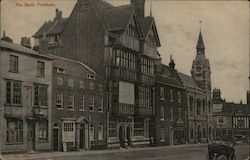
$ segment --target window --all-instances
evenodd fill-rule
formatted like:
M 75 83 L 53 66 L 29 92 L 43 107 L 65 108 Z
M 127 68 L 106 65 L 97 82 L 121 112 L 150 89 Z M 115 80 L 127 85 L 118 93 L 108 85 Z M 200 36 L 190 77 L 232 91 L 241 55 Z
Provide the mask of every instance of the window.
M 62 141 L 66 142 L 67 144 L 67 146 L 74 146 L 75 144 L 75 122 L 73 121 L 65 121 L 63 122 L 62 135 Z
M 45 73 L 45 63 L 43 62 L 38 61 L 37 64 L 37 76 L 40 77 L 44 77 Z
M 74 92 L 71 90 L 69 90 L 68 93 L 68 109 L 74 109 Z
M 10 143 L 18 143 L 23 142 L 23 121 L 18 119 L 7 119 L 7 142 Z
M 48 98 L 47 91 L 48 86 L 46 85 L 39 84 L 35 84 L 35 89 L 34 93 L 35 91 L 35 97 L 34 95 L 35 101 L 34 99 L 34 104 L 38 106 L 39 105 L 43 106 L 47 106 L 47 102 Z M 40 105 L 39 103 L 40 101 Z
M 79 85 L 81 89 L 84 89 L 85 88 L 84 83 L 84 81 L 82 80 L 80 80 Z
M 173 108 L 170 108 L 170 121 L 173 121 Z
M 206 106 L 205 108 L 206 102 L 204 98 L 203 101 L 203 108 L 202 106 L 203 112 L 207 111 L 205 110 Z
M 64 132 L 74 132 L 74 122 L 64 122 L 63 129 Z
M 99 84 L 99 87 L 98 88 L 100 92 L 104 91 L 104 89 L 103 84 Z
M 95 80 L 95 76 L 96 75 L 88 74 L 87 78 L 90 80 Z
M 193 128 L 190 128 L 190 138 L 194 138 L 194 133 Z
M 89 110 L 93 111 L 94 109 L 94 94 L 89 94 Z
M 18 72 L 18 57 L 13 55 L 10 55 L 10 72 Z
M 225 124 L 225 117 L 221 116 L 220 116 L 218 117 L 217 118 L 217 123 L 220 124 Z
M 80 92 L 79 103 L 79 110 L 84 110 L 85 106 L 85 94 L 82 92 Z
M 94 82 L 89 82 L 89 88 L 90 90 L 94 90 L 95 89 L 94 86 Z
M 189 102 L 190 112 L 194 111 L 193 110 L 193 97 L 191 95 L 189 98 Z
M 57 73 L 64 74 L 65 72 L 65 70 L 64 69 L 55 67 Z
M 182 92 L 178 91 L 178 103 L 181 103 L 182 101 L 181 93 Z
M 164 100 L 164 87 L 160 87 L 160 94 L 161 100 Z
M 99 102 L 98 111 L 102 112 L 104 108 L 103 105 L 104 105 L 104 101 L 102 96 L 99 96 Z
M 69 87 L 74 87 L 74 79 L 70 78 L 69 78 L 69 85 L 68 83 Z
M 160 128 L 160 138 L 161 142 L 165 142 L 165 130 L 162 126 L 162 128 Z
M 95 137 L 94 136 L 94 124 L 91 124 L 90 127 L 90 141 L 94 141 Z
M 48 130 L 48 121 L 40 121 L 39 124 L 39 139 L 47 140 L 48 138 L 48 134 L 47 136 Z
M 98 131 L 98 140 L 103 140 L 103 124 L 99 124 Z
M 170 101 L 173 102 L 174 98 L 173 100 L 174 95 L 173 91 L 174 90 L 170 89 Z
M 182 118 L 182 109 L 180 108 L 178 108 L 178 119 L 181 120 Z
M 203 137 L 206 137 L 206 130 L 207 129 L 203 128 Z
M 152 97 L 151 92 L 151 88 L 149 87 L 143 86 L 139 86 L 139 106 L 147 107 L 151 107 L 152 106 L 151 102 L 152 103 L 151 101 Z
M 197 115 L 200 115 L 201 113 L 201 100 L 199 99 L 197 99 Z
M 153 62 L 149 59 L 142 57 L 141 58 L 141 72 L 145 74 L 153 75 L 154 73 L 153 66 L 154 66 Z
M 237 123 L 236 128 L 246 128 L 249 126 L 246 126 L 245 121 L 245 117 L 237 117 Z
M 134 121 L 134 136 L 144 136 L 144 120 L 141 118 L 135 118 Z
M 63 78 L 61 77 L 57 77 L 57 85 L 63 85 Z
M 211 112 L 211 103 L 212 102 L 208 101 L 208 108 L 210 114 Z
M 22 104 L 21 98 L 22 98 L 21 86 L 21 82 L 17 81 L 9 81 L 9 79 L 6 83 L 6 102 L 7 104 L 20 105 Z
M 109 123 L 108 136 L 111 138 L 116 138 L 117 136 L 117 131 L 116 122 L 115 121 L 113 122 L 114 121 L 109 121 Z
M 164 118 L 164 106 L 161 106 L 160 111 L 161 119 L 163 122 Z
M 119 67 L 128 69 L 134 71 L 136 70 L 136 56 L 132 53 L 126 51 L 120 50 L 116 50 L 116 66 Z
M 62 109 L 63 107 L 63 91 L 59 90 L 61 91 L 57 91 L 56 98 L 56 108 L 58 109 Z

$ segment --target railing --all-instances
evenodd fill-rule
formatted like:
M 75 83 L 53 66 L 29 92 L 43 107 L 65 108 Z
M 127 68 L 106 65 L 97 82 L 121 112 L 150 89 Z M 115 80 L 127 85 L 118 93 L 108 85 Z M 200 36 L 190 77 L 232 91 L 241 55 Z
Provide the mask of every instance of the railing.
M 154 115 L 153 110 L 153 108 L 151 107 L 137 107 L 135 113 L 137 115 L 151 116 Z
M 118 103 L 120 104 L 113 105 L 113 110 L 116 114 L 123 115 L 134 115 L 134 105 L 124 104 Z
M 23 113 L 22 109 L 24 108 L 21 106 L 5 106 L 5 110 L 4 115 L 7 117 L 22 117 Z

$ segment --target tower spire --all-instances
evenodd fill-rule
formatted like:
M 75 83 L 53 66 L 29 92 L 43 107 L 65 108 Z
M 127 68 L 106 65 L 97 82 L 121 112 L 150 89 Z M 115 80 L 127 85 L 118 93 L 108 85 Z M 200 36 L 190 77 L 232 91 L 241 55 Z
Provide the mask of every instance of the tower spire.
M 204 44 L 202 35 L 201 30 L 201 25 L 202 21 L 200 19 L 199 24 L 200 22 L 200 28 L 199 35 L 196 47 L 198 55 L 199 54 L 204 54 L 205 46 Z
M 150 17 L 152 17 L 152 0 L 150 2 Z

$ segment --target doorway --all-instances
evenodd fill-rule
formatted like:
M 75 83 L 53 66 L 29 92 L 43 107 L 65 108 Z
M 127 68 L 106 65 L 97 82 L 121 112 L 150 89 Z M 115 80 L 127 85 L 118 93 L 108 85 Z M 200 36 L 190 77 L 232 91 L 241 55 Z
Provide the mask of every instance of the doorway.
M 127 126 L 127 132 L 126 137 L 127 135 L 127 140 L 128 146 L 131 146 L 132 142 L 131 144 L 131 127 L 129 126 Z
M 85 132 L 85 125 L 82 123 L 80 126 L 80 128 L 79 133 L 80 131 L 79 136 L 80 136 L 79 139 L 80 137 L 79 142 L 80 140 L 79 144 L 79 148 L 81 149 L 85 149 L 85 145 L 86 147 L 85 142 L 86 144 L 85 139 L 85 135 L 86 137 Z
M 56 123 L 53 127 L 53 143 L 54 151 L 59 151 L 59 125 L 57 124 Z
M 201 135 L 202 137 L 201 127 L 202 126 L 198 125 L 197 132 L 197 139 L 200 144 L 201 142 Z
M 119 136 L 120 146 L 124 148 L 125 147 L 125 143 L 124 132 L 124 126 L 121 125 L 119 128 Z
M 173 134 L 173 129 L 170 129 L 169 138 L 169 145 L 173 145 L 173 137 L 174 139 Z
M 28 152 L 34 152 L 35 148 L 35 122 L 28 122 Z

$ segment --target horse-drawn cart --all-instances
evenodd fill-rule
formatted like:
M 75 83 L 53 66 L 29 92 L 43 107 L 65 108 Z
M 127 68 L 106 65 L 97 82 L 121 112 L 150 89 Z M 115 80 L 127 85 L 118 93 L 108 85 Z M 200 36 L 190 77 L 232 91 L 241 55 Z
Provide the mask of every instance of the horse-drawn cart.
M 236 160 L 235 151 L 234 147 L 235 146 L 226 144 L 222 144 L 212 143 L 214 144 L 209 144 L 208 147 L 208 156 L 207 160 Z

